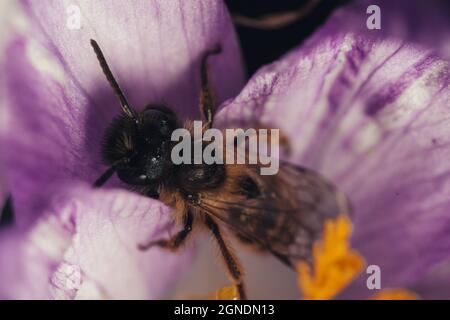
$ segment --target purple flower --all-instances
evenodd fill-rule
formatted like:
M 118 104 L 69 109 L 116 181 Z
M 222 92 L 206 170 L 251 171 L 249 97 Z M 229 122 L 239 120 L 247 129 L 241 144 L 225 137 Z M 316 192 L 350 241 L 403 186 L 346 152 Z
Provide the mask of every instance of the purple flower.
M 393 6 L 391 1 L 377 1 L 382 13 L 382 31 L 366 29 L 366 10 L 370 2 L 361 2 L 337 11 L 321 29 L 304 44 L 274 63 L 264 67 L 253 76 L 238 97 L 226 103 L 218 117 L 223 126 L 229 123 L 258 121 L 279 129 L 290 137 L 293 152 L 290 161 L 317 170 L 334 181 L 349 197 L 353 207 L 354 233 L 352 239 L 353 245 L 365 258 L 367 265 L 380 265 L 383 288 L 400 287 L 416 288 L 425 298 L 433 291 L 421 281 L 433 275 L 435 269 L 450 258 L 450 173 L 449 63 L 438 55 L 448 56 L 440 41 L 436 41 L 437 47 L 426 45 L 425 30 L 436 39 L 443 39 L 442 32 L 448 37 L 448 30 L 426 29 L 417 33 L 421 37 L 415 40 L 412 34 L 402 41 L 384 13 L 404 18 L 397 20 L 397 25 L 409 25 L 409 19 L 416 17 L 410 10 L 411 6 Z M 367 297 L 373 294 L 365 285 L 368 275 L 364 272 L 343 297 Z M 439 12 L 433 11 L 435 19 L 439 19 Z M 445 284 L 450 288 L 448 277 Z M 424 14 L 433 10 L 423 10 Z
M 94 38 L 100 43 L 116 76 L 134 105 L 140 107 L 150 101 L 165 101 L 183 117 L 197 116 L 200 54 L 219 41 L 225 52 L 212 60 L 213 85 L 223 109 L 217 116 L 218 124 L 260 122 L 281 130 L 291 138 L 292 152 L 289 161 L 317 170 L 334 181 L 349 197 L 353 207 L 354 232 L 352 242 L 368 263 L 381 266 L 383 288 L 406 287 L 425 297 L 448 297 L 448 263 L 450 256 L 450 187 L 449 182 L 450 158 L 449 104 L 448 23 L 432 5 L 417 10 L 405 1 L 377 1 L 382 13 L 382 30 L 367 30 L 366 23 L 368 1 L 360 1 L 336 12 L 308 41 L 279 60 L 259 70 L 238 95 L 243 79 L 238 48 L 227 13 L 222 2 L 179 1 L 138 1 L 122 3 L 91 2 L 80 4 L 83 25 L 79 31 L 67 28 L 66 8 L 58 1 L 22 1 L 31 24 L 26 32 L 16 36 L 8 47 L 4 61 L 6 103 L 3 112 L 8 120 L 0 135 L 1 156 L 0 169 L 5 171 L 0 187 L 12 194 L 16 213 L 16 226 L 0 231 L 0 298 L 157 298 L 163 295 L 189 260 L 189 252 L 174 255 L 157 250 L 138 252 L 135 245 L 172 230 L 169 209 L 158 202 L 117 188 L 93 190 L 90 186 L 103 170 L 98 155 L 102 133 L 109 122 L 120 110 L 89 46 L 89 39 Z M 365 285 L 365 272 L 341 297 L 364 298 L 372 294 Z M 426 23 L 409 32 L 412 21 L 417 21 L 418 13 L 426 18 Z M 121 187 L 116 179 L 108 186 Z
M 183 117 L 195 117 L 198 112 L 198 99 L 200 84 L 200 55 L 219 42 L 224 50 L 219 59 L 211 59 L 211 72 L 219 103 L 236 95 L 244 82 L 238 47 L 228 13 L 220 1 L 193 1 L 73 2 L 76 6 L 69 9 L 62 1 L 44 1 L 21 1 L 29 24 L 24 31 L 18 31 L 7 47 L 3 63 L 6 124 L 1 136 L 2 162 L 7 170 L 3 176 L 7 182 L 6 189 L 12 195 L 16 221 L 14 227 L 0 231 L 0 298 L 138 298 L 143 299 L 163 297 L 190 259 L 189 250 L 175 254 L 154 250 L 142 253 L 137 248 L 138 244 L 156 237 L 167 236 L 171 228 L 169 209 L 159 202 L 117 189 L 93 190 L 91 186 L 105 168 L 101 165 L 99 150 L 104 129 L 121 111 L 112 91 L 104 77 L 89 42 L 94 37 L 100 44 L 117 78 L 133 105 L 140 109 L 150 102 L 165 102 Z M 70 27 L 70 21 L 79 12 L 80 29 Z M 119 187 L 117 180 L 107 185 Z

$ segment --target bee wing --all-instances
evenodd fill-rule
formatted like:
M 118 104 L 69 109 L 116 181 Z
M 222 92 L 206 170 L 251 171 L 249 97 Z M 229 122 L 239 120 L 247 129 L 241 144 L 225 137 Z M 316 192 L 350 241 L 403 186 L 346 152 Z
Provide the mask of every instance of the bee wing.
M 332 184 L 319 174 L 311 170 L 283 162 L 277 175 L 271 176 L 263 176 L 259 174 L 257 167 L 249 168 L 246 174 L 255 182 L 258 192 L 251 197 L 245 196 L 245 190 L 235 190 L 240 196 L 232 201 L 210 196 L 202 197 L 198 206 L 208 214 L 224 222 L 241 240 L 253 243 L 273 254 L 283 262 L 289 265 L 299 260 L 310 260 L 312 245 L 321 235 L 325 220 L 343 214 L 348 214 L 349 210 L 345 196 L 336 189 Z

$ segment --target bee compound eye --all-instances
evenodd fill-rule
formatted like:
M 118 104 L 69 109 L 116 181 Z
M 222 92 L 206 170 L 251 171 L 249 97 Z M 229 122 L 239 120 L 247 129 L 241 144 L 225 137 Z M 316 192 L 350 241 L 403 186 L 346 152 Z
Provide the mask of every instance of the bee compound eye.
M 154 106 L 149 106 L 142 112 L 142 116 L 144 120 L 144 130 L 155 131 L 154 134 L 157 134 L 165 136 L 170 135 L 175 128 L 180 127 L 176 116 L 174 112 L 168 108 L 164 106 L 156 105 L 152 105 Z
M 117 174 L 120 180 L 127 184 L 134 185 L 142 185 L 146 184 L 148 180 L 148 176 L 145 174 L 128 168 L 125 168 L 117 170 Z

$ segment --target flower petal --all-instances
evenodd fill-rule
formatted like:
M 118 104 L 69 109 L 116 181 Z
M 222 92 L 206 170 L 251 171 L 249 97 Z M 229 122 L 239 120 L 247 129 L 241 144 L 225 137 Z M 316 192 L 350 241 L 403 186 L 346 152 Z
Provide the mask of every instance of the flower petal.
M 402 42 L 414 43 L 432 49 L 446 59 L 450 59 L 450 35 L 449 37 L 450 23 L 448 16 L 450 6 L 449 2 L 445 0 L 416 1 L 412 6 L 409 0 L 359 0 L 339 11 L 333 16 L 333 22 L 340 32 L 345 32 L 356 33 L 367 38 L 377 38 L 381 39 L 392 38 Z M 373 5 L 378 6 L 380 14 L 380 29 L 369 29 L 367 25 L 372 23 L 370 17 L 374 16 Z M 327 29 L 333 33 L 336 31 L 331 29 Z
M 5 58 L 6 96 L 8 108 L 8 122 L 6 131 L 1 134 L 0 141 L 6 151 L 4 163 L 8 170 L 7 175 L 16 210 L 20 215 L 17 220 L 19 224 L 28 223 L 30 217 L 37 217 L 48 205 L 48 190 L 62 181 L 84 181 L 91 184 L 102 172 L 99 156 L 99 150 L 104 130 L 114 115 L 120 114 L 120 108 L 100 68 L 89 42 L 94 37 L 101 46 L 115 75 L 133 105 L 140 109 L 150 102 L 166 102 L 184 117 L 197 115 L 200 83 L 199 61 L 201 54 L 219 42 L 224 52 L 210 61 L 213 86 L 220 102 L 236 94 L 242 85 L 243 76 L 239 50 L 230 20 L 224 4 L 218 1 L 136 1 L 119 3 L 111 1 L 77 1 L 67 2 L 47 0 L 43 1 L 22 1 L 31 21 L 24 37 L 16 38 L 9 46 Z M 80 29 L 73 29 L 70 24 L 76 13 L 80 13 Z
M 237 98 L 227 103 L 218 117 L 223 125 L 243 120 L 249 122 L 256 120 L 274 128 L 280 128 L 291 140 L 293 154 L 290 161 L 318 170 L 335 182 L 349 197 L 354 209 L 354 224 L 353 247 L 363 254 L 368 264 L 380 265 L 384 287 L 402 287 L 417 280 L 437 264 L 449 258 L 450 248 L 450 221 L 448 200 L 450 196 L 450 148 L 450 138 L 448 110 L 449 102 L 449 64 L 427 49 L 392 38 L 374 37 L 341 31 L 336 19 L 332 18 L 311 40 L 278 61 L 261 69 L 250 81 Z M 363 291 L 369 295 L 364 279 Z
M 410 286 L 410 289 L 418 294 L 421 299 L 450 299 L 450 268 L 449 261 L 447 261 L 432 270 L 424 277 L 418 281 L 414 284 Z
M 40 223 L 34 230 L 28 232 L 11 228 L 4 230 L 0 233 L 0 267 L 2 271 L 0 277 L 0 299 L 42 299 L 50 297 L 50 290 L 49 279 L 52 271 L 57 265 L 58 257 L 62 257 L 65 247 L 67 246 L 69 235 L 63 228 L 55 224 L 55 220 L 51 220 Z
M 106 90 L 110 96 L 110 90 L 100 70 L 89 43 L 90 38 L 96 39 L 104 52 L 119 82 L 129 97 L 130 102 L 138 108 L 144 107 L 147 103 L 163 100 L 184 116 L 198 116 L 199 72 L 200 56 L 220 42 L 223 50 L 219 58 L 213 60 L 211 70 L 219 102 L 235 95 L 244 83 L 238 45 L 226 7 L 221 1 L 186 1 L 142 0 L 119 3 L 115 1 L 71 1 L 70 4 L 56 0 L 47 0 L 43 2 L 24 0 L 25 8 L 32 19 L 32 26 L 36 28 L 36 34 L 60 61 L 69 77 L 73 77 L 89 98 L 99 103 L 96 107 L 114 114 L 118 112 L 116 104 L 102 104 L 102 96 L 97 93 Z M 79 13 L 80 30 L 70 26 L 70 18 L 77 18 Z M 68 12 L 74 12 L 74 16 Z
M 0 249 L 0 297 L 11 299 L 41 299 L 45 298 L 72 299 L 100 298 L 105 299 L 151 299 L 163 297 L 178 275 L 189 261 L 191 256 L 187 250 L 176 254 L 164 252 L 157 248 L 142 252 L 137 249 L 138 244 L 156 238 L 168 236 L 166 227 L 170 222 L 170 209 L 153 200 L 124 191 L 113 190 L 101 191 L 93 191 L 84 187 L 77 187 L 56 197 L 52 208 L 42 216 L 32 228 L 26 230 L 10 229 L 1 234 Z

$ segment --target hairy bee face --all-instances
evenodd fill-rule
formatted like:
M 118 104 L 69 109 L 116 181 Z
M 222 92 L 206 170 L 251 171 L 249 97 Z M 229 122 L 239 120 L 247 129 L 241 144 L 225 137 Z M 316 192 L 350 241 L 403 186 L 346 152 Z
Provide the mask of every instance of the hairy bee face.
M 171 110 L 164 106 L 158 105 L 150 105 L 145 110 L 138 114 L 138 122 L 127 116 L 122 116 L 114 120 L 106 132 L 102 150 L 102 156 L 107 165 L 111 165 L 120 162 L 117 168 L 117 175 L 123 182 L 133 185 L 142 185 L 157 184 L 171 172 L 172 164 L 170 156 L 172 147 L 171 135 L 173 131 L 180 126 L 175 115 Z

